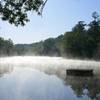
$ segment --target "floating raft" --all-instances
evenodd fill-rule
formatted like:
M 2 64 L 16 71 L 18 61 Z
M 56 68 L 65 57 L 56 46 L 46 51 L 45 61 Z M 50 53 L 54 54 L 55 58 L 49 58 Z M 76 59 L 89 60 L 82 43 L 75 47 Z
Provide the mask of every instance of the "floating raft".
M 67 69 L 66 72 L 67 75 L 76 76 L 93 76 L 93 69 Z

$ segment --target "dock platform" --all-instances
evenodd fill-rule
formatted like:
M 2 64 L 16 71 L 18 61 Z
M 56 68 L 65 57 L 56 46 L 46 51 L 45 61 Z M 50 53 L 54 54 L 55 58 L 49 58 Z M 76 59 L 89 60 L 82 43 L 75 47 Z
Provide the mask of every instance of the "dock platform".
M 67 69 L 66 71 L 66 75 L 77 76 L 93 76 L 93 69 Z

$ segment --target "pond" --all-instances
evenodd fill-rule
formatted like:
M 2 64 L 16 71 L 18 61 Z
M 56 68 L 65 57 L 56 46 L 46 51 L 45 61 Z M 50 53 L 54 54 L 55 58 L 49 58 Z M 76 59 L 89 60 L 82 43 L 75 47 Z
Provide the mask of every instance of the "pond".
M 100 67 L 100 62 L 93 61 L 89 61 L 83 60 L 85 61 L 80 60 L 64 59 L 60 57 L 35 57 L 25 56 L 23 57 L 8 57 L 0 58 L 0 100 L 100 100 Z M 95 73 L 94 76 L 90 77 L 74 76 L 67 76 L 66 73 L 66 69 L 71 67 L 78 68 L 93 68 Z

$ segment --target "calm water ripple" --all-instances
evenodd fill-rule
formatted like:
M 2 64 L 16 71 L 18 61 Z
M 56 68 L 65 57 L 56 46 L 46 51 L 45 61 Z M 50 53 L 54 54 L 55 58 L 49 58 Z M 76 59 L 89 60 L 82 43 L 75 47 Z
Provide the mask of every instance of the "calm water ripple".
M 54 58 L 48 57 L 9 57 L 7 58 L 0 58 L 0 100 L 100 100 L 100 73 L 99 75 L 100 69 L 100 62 L 91 61 L 71 60 L 67 60 L 62 58 L 52 57 Z M 73 67 L 76 68 L 80 68 L 81 65 L 81 68 L 87 68 L 87 66 L 90 68 L 94 68 L 95 72 L 95 75 L 92 77 L 83 77 L 67 76 L 66 73 L 66 69 L 69 68 Z

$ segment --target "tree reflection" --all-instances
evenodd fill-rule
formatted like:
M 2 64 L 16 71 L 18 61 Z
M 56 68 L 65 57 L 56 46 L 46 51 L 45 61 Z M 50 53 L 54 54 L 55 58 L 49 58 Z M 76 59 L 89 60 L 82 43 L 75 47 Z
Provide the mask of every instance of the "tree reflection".
M 92 100 L 100 100 L 100 76 L 88 77 L 79 77 L 71 76 L 67 76 L 65 80 L 65 84 L 68 86 L 69 85 L 74 92 L 77 97 L 82 97 L 86 95 Z
M 13 67 L 8 65 L 0 65 L 0 76 L 1 78 L 4 74 L 8 74 L 11 73 L 13 71 Z

